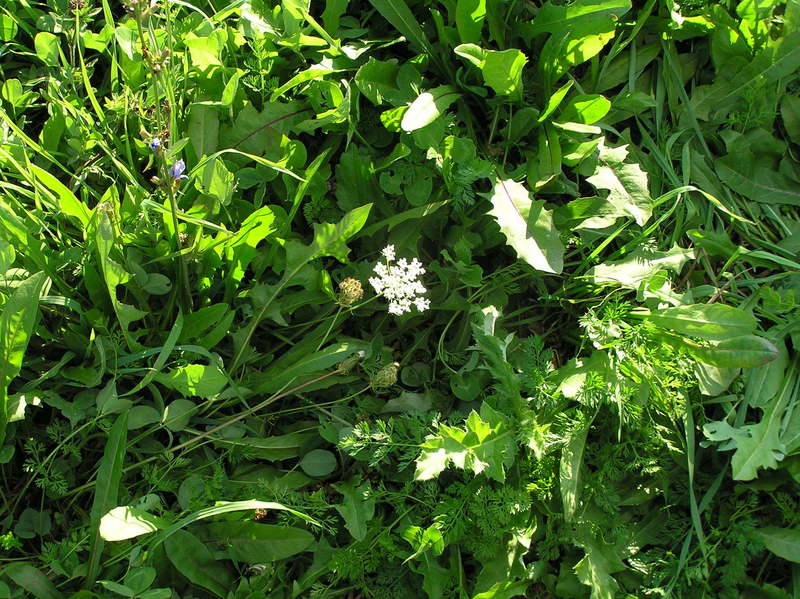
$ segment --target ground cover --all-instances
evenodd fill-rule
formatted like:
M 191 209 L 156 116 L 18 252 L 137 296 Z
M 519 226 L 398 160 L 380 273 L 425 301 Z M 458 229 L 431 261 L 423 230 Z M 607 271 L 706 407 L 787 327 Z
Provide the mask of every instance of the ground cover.
M 523 2 L 516 0 L 234 0 L 6 0 L 0 14 L 0 598 L 472 598 L 800 598 L 800 376 L 800 259 L 800 1 L 764 0 L 720 3 L 612 0 Z

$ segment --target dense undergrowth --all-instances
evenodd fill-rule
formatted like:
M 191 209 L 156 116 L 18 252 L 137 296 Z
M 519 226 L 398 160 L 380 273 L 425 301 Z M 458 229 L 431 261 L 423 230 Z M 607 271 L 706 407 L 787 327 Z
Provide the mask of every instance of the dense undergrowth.
M 0 598 L 375 598 L 800 598 L 800 413 L 798 363 L 800 305 L 800 1 L 764 0 L 718 3 L 612 0 L 313 0 L 202 0 L 6 0 L 0 8 Z

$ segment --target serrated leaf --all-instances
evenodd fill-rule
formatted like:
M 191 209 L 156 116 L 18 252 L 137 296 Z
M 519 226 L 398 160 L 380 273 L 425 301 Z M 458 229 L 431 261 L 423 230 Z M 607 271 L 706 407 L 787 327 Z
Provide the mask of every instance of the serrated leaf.
M 428 480 L 435 477 L 450 464 L 460 469 L 469 469 L 476 475 L 483 473 L 489 478 L 502 483 L 505 479 L 505 468 L 509 460 L 513 439 L 507 434 L 502 416 L 484 403 L 479 414 L 473 410 L 466 419 L 464 428 L 440 425 L 437 435 L 429 435 L 421 446 L 422 452 L 416 463 L 415 480 Z
M 720 450 L 736 449 L 731 461 L 733 480 L 751 480 L 757 477 L 758 470 L 766 468 L 776 469 L 786 454 L 786 447 L 781 438 L 782 421 L 788 405 L 793 399 L 793 393 L 796 377 L 795 369 L 784 379 L 781 392 L 769 405 L 758 423 L 745 425 L 737 428 L 730 425 L 725 420 L 707 423 L 702 429 L 707 438 L 716 442 L 721 442 Z
M 543 209 L 544 201 L 531 202 L 527 188 L 508 178 L 507 180 L 496 180 L 493 193 L 491 197 L 492 208 L 489 212 L 496 220 L 509 245 L 515 250 L 519 258 L 541 271 L 557 274 L 562 273 L 564 249 L 558 230 L 553 226 L 552 211 Z
M 641 283 L 649 279 L 661 270 L 666 269 L 678 274 L 685 263 L 695 256 L 695 250 L 681 248 L 675 244 L 671 250 L 660 252 L 646 252 L 634 251 L 624 260 L 603 263 L 595 267 L 590 271 L 596 284 L 607 283 L 615 283 L 630 289 L 638 289 Z
M 622 146 L 615 148 L 607 147 L 602 140 L 599 145 L 598 164 L 594 174 L 586 180 L 597 188 L 607 190 L 609 193 L 606 199 L 616 210 L 620 216 L 625 215 L 632 216 L 638 225 L 642 226 L 651 218 L 653 207 L 653 202 L 647 187 L 648 183 L 647 175 L 638 164 L 631 164 L 623 162 L 627 155 L 627 146 Z
M 626 566 L 620 559 L 613 544 L 606 543 L 602 540 L 590 539 L 585 533 L 579 544 L 586 550 L 586 555 L 575 565 L 574 570 L 580 581 L 591 588 L 591 599 L 614 599 L 619 585 L 611 574 L 624 570 Z
M 562 451 L 559 472 L 559 480 L 565 519 L 568 523 L 573 519 L 577 511 L 582 484 L 581 471 L 583 460 L 583 454 L 589 429 L 592 421 L 587 421 L 584 425 L 573 431 Z
M 334 507 L 344 520 L 346 528 L 357 541 L 365 540 L 367 533 L 367 524 L 374 516 L 376 500 L 372 495 L 369 483 L 362 484 L 357 486 L 353 480 L 333 485 L 335 489 L 343 495 L 343 503 Z

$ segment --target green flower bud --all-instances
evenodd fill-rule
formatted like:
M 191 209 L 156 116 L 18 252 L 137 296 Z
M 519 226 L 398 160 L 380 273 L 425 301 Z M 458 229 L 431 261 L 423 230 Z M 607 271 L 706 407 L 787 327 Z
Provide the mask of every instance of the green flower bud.
M 400 364 L 396 362 L 385 366 L 378 371 L 373 378 L 371 385 L 373 389 L 387 388 L 393 386 L 397 381 Z

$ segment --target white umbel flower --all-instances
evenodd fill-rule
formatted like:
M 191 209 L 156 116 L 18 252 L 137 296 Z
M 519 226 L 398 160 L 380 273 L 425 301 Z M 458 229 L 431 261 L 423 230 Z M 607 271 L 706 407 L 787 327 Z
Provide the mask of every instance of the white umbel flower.
M 410 263 L 404 258 L 399 259 L 395 266 L 395 250 L 392 244 L 381 250 L 386 262 L 377 264 L 373 269 L 377 276 L 368 280 L 378 294 L 382 294 L 389 302 L 388 312 L 398 316 L 411 311 L 412 303 L 421 313 L 430 307 L 430 301 L 421 295 L 427 291 L 418 278 L 426 272 L 421 263 L 415 257 Z

